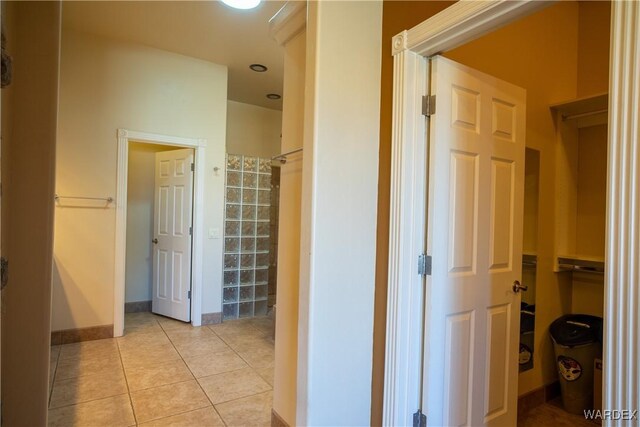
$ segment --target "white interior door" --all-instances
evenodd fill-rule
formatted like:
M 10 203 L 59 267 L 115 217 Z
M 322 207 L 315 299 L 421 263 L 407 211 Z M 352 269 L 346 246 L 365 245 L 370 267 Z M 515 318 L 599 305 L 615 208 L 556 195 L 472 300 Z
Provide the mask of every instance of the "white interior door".
M 191 260 L 192 246 L 192 237 L 193 159 L 193 149 L 182 149 L 156 153 L 153 258 L 153 287 L 152 312 L 184 321 L 190 321 Z
M 521 279 L 522 226 L 523 212 L 526 91 L 515 86 L 442 57 L 431 59 L 431 93 L 436 95 L 436 110 L 429 120 L 429 180 L 427 253 L 432 256 L 432 275 L 426 279 L 425 345 L 422 410 L 427 416 L 428 426 L 516 426 L 520 295 L 513 290 L 514 281 Z

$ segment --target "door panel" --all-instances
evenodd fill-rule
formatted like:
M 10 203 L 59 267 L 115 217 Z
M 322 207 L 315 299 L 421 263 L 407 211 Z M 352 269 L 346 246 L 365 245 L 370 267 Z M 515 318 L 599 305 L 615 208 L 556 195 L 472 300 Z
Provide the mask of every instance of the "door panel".
M 190 149 L 160 152 L 156 154 L 156 164 L 154 226 L 155 233 L 154 250 L 154 265 L 152 312 L 185 321 L 190 321 L 190 307 L 189 292 L 191 288 L 191 259 L 192 243 L 190 231 L 192 220 L 193 176 L 191 169 L 194 152 Z
M 431 59 L 431 94 L 436 94 L 437 112 L 429 118 L 429 159 L 428 234 L 427 251 L 432 257 L 432 276 L 427 277 L 426 290 L 425 340 L 423 392 L 423 409 L 430 425 L 480 426 L 485 425 L 516 425 L 519 312 L 520 297 L 511 290 L 513 280 L 521 280 L 521 258 L 524 175 L 524 148 L 526 92 L 522 89 L 442 57 Z

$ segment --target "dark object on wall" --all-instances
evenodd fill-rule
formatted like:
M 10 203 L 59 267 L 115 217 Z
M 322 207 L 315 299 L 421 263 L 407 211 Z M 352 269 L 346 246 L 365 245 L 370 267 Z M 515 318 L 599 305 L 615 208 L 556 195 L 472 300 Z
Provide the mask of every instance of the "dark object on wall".
M 1 35 L 1 66 L 0 83 L 0 87 L 3 88 L 7 86 L 11 83 L 12 77 L 12 59 L 5 50 L 6 40 L 5 36 L 3 31 Z

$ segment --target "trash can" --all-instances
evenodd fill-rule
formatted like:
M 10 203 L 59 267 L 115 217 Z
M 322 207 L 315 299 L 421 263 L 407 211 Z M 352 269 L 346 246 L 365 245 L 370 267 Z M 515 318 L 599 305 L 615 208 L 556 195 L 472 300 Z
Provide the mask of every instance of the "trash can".
M 580 314 L 562 316 L 554 321 L 550 327 L 550 333 L 554 346 L 555 358 L 559 376 L 563 405 L 566 411 L 584 416 L 584 410 L 593 408 L 594 359 L 601 355 L 601 344 L 599 340 L 599 336 L 602 326 L 602 318 L 595 316 Z

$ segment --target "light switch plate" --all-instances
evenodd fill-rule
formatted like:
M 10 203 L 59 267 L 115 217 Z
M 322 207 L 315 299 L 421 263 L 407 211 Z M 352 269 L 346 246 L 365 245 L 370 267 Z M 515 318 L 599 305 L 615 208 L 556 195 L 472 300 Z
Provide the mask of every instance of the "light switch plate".
M 219 239 L 220 237 L 220 229 L 218 228 L 210 228 L 208 234 L 208 238 L 211 239 Z

